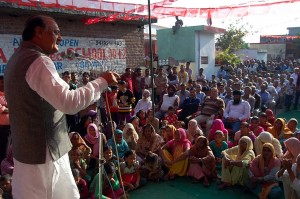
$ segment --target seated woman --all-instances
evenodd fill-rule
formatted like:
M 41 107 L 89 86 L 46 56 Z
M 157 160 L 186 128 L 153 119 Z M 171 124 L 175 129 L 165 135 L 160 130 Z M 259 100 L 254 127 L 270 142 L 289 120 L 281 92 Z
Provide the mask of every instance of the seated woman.
M 116 143 L 115 143 L 113 138 L 109 139 L 107 143 L 107 145 L 111 146 L 113 151 L 113 154 L 118 157 L 120 161 L 123 161 L 124 155 L 125 152 L 130 150 L 127 143 L 123 138 L 123 132 L 121 130 L 117 129 L 116 129 L 114 133 Z M 118 150 L 118 154 L 117 152 Z
M 146 124 L 148 125 L 144 126 L 141 136 L 138 141 L 136 147 L 137 160 L 142 162 L 142 161 L 148 154 L 150 152 L 154 153 L 159 154 L 159 150 L 163 142 L 163 138 L 159 135 L 156 133 L 154 127 L 150 124 Z
M 124 128 L 123 132 L 124 134 L 124 138 L 128 145 L 130 149 L 135 150 L 139 136 L 136 131 L 134 127 L 131 123 L 127 123 Z
M 268 119 L 266 113 L 262 112 L 261 114 L 260 112 L 259 119 L 259 125 L 264 128 L 265 131 L 267 131 L 269 127 L 270 127 L 274 126 L 272 124 L 268 122 Z
M 256 155 L 260 155 L 262 152 L 264 142 L 265 143 L 271 143 L 273 145 L 277 158 L 281 158 L 283 155 L 282 147 L 281 146 L 278 140 L 279 139 L 274 138 L 273 135 L 268 132 L 264 131 L 257 137 L 254 143 L 255 151 Z
M 159 130 L 159 119 L 155 117 L 153 119 L 153 112 L 151 108 L 146 114 L 146 124 L 151 124 L 154 128 L 157 133 Z
M 218 130 L 215 133 L 215 140 L 211 141 L 210 143 L 210 147 L 215 157 L 216 163 L 216 167 L 217 169 L 221 169 L 222 167 L 222 156 L 223 158 L 222 151 L 228 149 L 228 145 L 224 140 L 224 135 L 222 131 Z
M 199 127 L 196 120 L 193 119 L 189 121 L 188 124 L 187 135 L 187 139 L 189 139 L 191 143 L 194 143 L 194 138 L 195 134 L 201 134 L 199 135 L 204 136 L 203 132 L 202 131 Z
M 256 195 L 261 199 L 280 199 L 282 191 L 278 184 L 276 180 L 276 174 L 279 170 L 281 165 L 280 160 L 276 158 L 276 154 L 273 145 L 269 143 L 264 143 L 262 153 L 255 158 L 250 165 L 249 172 L 250 183 L 248 185 L 249 190 Z
M 72 145 L 72 149 L 70 150 L 75 150 L 79 149 L 83 152 L 84 158 L 87 163 L 89 163 L 90 159 L 90 157 L 92 150 L 85 142 L 83 138 L 81 137 L 79 133 L 75 132 L 71 132 L 70 134 L 69 132 L 69 137 Z
M 228 142 L 228 131 L 225 127 L 223 121 L 220 119 L 215 119 L 213 122 L 212 127 L 209 133 L 208 137 L 209 141 L 213 141 L 215 138 L 215 133 L 217 130 L 221 130 L 223 133 L 225 138 L 225 142 Z
M 187 158 L 189 159 L 189 167 L 187 175 L 193 177 L 193 183 L 197 183 L 198 182 L 203 178 L 203 182 L 204 186 L 208 187 L 210 185 L 209 183 L 209 179 L 212 178 L 216 178 L 217 175 L 215 167 L 215 158 L 209 146 L 208 147 L 208 142 L 207 138 L 203 136 L 198 136 L 200 137 L 196 138 L 195 143 L 192 147 L 179 157 L 170 163 L 174 164 Z
M 167 173 L 166 179 L 174 179 L 174 175 L 185 176 L 187 171 L 188 164 L 188 160 L 187 158 L 178 162 L 171 164 L 173 160 L 175 160 L 188 150 L 190 149 L 190 141 L 186 138 L 186 134 L 184 129 L 180 128 L 179 129 L 175 131 L 174 138 L 173 140 L 169 141 L 164 145 L 161 148 L 161 156 L 163 159 L 166 165 L 170 169 L 168 175 Z
M 290 131 L 286 125 L 286 123 L 284 119 L 282 118 L 277 118 L 275 121 L 273 126 L 268 128 L 268 130 L 267 131 L 271 133 L 274 137 L 274 138 L 278 139 L 282 146 L 283 147 L 284 147 L 283 142 L 287 139 L 293 136 L 293 132 Z
M 240 128 L 240 130 L 235 133 L 234 140 L 234 145 L 236 146 L 238 143 L 240 138 L 244 136 L 248 136 L 251 140 L 253 144 L 254 143 L 256 138 L 256 137 L 252 131 L 250 131 L 249 125 L 250 124 L 246 122 L 242 122 Z
M 100 135 L 97 126 L 93 123 L 92 123 L 88 125 L 87 129 L 87 133 L 83 138 L 85 142 L 92 150 L 91 157 L 97 159 L 99 156 L 99 139 L 101 139 L 101 137 L 103 141 L 102 144 L 105 145 L 107 141 L 106 140 L 106 139 L 102 133 Z
M 276 119 L 274 114 L 272 110 L 270 109 L 268 109 L 264 112 L 266 113 L 268 122 L 273 125 Z
M 284 144 L 286 149 L 285 155 L 284 153 L 283 158 L 292 160 L 293 163 L 296 163 L 296 159 L 297 157 L 300 153 L 300 141 L 296 138 L 292 137 L 294 138 L 290 138 L 285 141 L 284 140 Z
M 296 163 L 293 164 L 291 160 L 285 159 L 283 159 L 282 163 L 282 167 L 280 171 L 278 171 L 276 175 L 277 179 L 283 182 L 283 183 L 285 198 L 294 199 L 300 198 L 300 154 L 297 156 Z
M 256 116 L 255 116 L 251 118 L 250 121 L 250 127 L 249 127 L 252 132 L 253 132 L 255 136 L 260 136 L 258 135 L 264 131 L 264 128 L 259 125 L 259 118 Z
M 174 136 L 176 129 L 173 125 L 167 125 L 165 131 L 166 132 L 161 135 L 164 141 L 163 145 L 164 144 L 174 139 Z
M 296 118 L 292 118 L 288 121 L 287 126 L 294 134 L 298 129 L 297 128 L 298 122 Z
M 142 129 L 142 125 L 140 119 L 136 116 L 135 116 L 131 118 L 129 122 L 130 123 L 134 126 L 135 129 L 139 136 L 139 134 L 140 134 Z
M 250 138 L 246 136 L 243 136 L 239 141 L 239 142 L 238 146 L 232 147 L 234 148 L 227 149 L 222 152 L 223 156 L 222 171 L 222 175 L 221 179 L 222 183 L 218 188 L 222 190 L 234 185 L 240 185 L 245 186 L 248 178 L 248 166 L 251 161 L 255 158 L 255 155 L 253 150 L 253 146 L 252 142 Z

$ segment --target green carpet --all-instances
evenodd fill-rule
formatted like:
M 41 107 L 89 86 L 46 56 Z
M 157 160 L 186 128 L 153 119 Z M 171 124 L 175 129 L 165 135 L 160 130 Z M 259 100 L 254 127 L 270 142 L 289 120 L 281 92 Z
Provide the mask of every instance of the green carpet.
M 297 119 L 299 123 L 298 124 L 298 128 L 300 128 L 300 111 L 294 110 L 290 111 L 288 111 L 280 113 L 276 115 L 276 118 L 285 118 L 287 121 L 292 118 L 296 118 Z
M 205 188 L 201 183 L 195 184 L 191 183 L 191 179 L 188 177 L 178 177 L 172 181 L 166 181 L 154 183 L 155 182 L 147 182 L 146 186 L 134 191 L 129 193 L 130 198 L 137 199 L 201 199 L 220 199 L 218 198 L 227 199 L 253 199 L 257 197 L 249 193 L 244 193 L 241 187 L 237 186 L 229 189 L 220 191 L 218 187 L 217 183 L 213 183 L 209 188 Z M 292 110 L 294 111 L 282 112 L 277 114 L 276 118 L 286 118 L 287 122 L 291 118 L 295 118 L 300 121 L 300 111 Z M 300 123 L 299 121 L 298 128 L 300 128 Z M 281 197 L 284 198 L 284 196 Z
M 201 183 L 193 184 L 190 178 L 186 177 L 179 177 L 174 180 L 154 183 L 155 182 L 147 182 L 146 186 L 134 191 L 129 193 L 130 198 L 137 199 L 201 199 L 216 199 L 221 197 L 223 199 L 232 199 L 234 196 L 234 199 L 252 199 L 256 197 L 250 193 L 244 193 L 241 187 L 235 187 L 225 190 L 219 191 L 215 182 L 208 188 L 204 187 Z

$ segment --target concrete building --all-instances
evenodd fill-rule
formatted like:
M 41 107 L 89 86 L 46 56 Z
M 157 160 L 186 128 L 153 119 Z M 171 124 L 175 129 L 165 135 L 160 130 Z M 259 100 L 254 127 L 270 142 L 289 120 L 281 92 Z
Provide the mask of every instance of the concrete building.
M 55 18 L 60 28 L 63 39 L 60 45 L 60 52 L 50 57 L 54 62 L 59 73 L 66 70 L 79 71 L 94 69 L 99 70 L 111 70 L 122 73 L 126 67 L 134 67 L 144 65 L 144 31 L 139 31 L 139 27 L 147 24 L 147 19 L 143 20 L 142 19 L 129 21 L 122 20 L 104 23 L 102 22 L 90 25 L 85 25 L 82 19 L 99 17 L 101 12 L 73 11 L 54 8 L 30 7 L 18 6 L 10 3 L 0 2 L 0 74 L 3 74 L 8 60 L 15 50 L 19 45 L 21 41 L 21 35 L 26 20 L 30 15 L 43 14 L 48 15 Z M 73 50 L 78 53 L 84 55 L 88 59 L 63 59 L 60 53 L 69 49 Z
M 211 75 L 216 73 L 219 68 L 215 66 L 215 34 L 220 34 L 225 32 L 225 29 L 207 26 L 201 26 L 181 27 L 174 33 L 172 28 L 164 29 L 157 30 L 158 50 L 159 60 L 168 60 L 173 58 L 179 62 L 186 62 L 188 61 L 192 62 L 191 67 L 194 72 L 194 78 L 197 73 L 199 68 L 204 68 L 204 73 L 207 77 L 207 79 L 210 79 Z

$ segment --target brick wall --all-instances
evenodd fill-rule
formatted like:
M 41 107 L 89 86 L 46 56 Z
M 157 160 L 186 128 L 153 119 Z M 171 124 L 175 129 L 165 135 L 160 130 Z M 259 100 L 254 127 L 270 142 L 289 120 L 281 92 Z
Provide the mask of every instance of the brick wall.
M 137 66 L 144 66 L 144 48 L 143 31 L 138 32 L 136 24 L 122 24 L 117 22 L 115 23 L 99 23 L 91 25 L 84 25 L 79 17 L 65 16 L 60 17 L 54 17 L 58 24 L 62 33 L 62 36 L 83 37 L 109 38 L 114 39 L 124 39 L 126 44 L 126 62 L 127 66 L 133 68 Z M 24 26 L 25 20 L 30 16 L 27 14 L 22 14 L 22 11 L 20 11 L 17 16 L 12 16 L 8 14 L 0 12 L 0 34 L 12 34 L 21 35 Z

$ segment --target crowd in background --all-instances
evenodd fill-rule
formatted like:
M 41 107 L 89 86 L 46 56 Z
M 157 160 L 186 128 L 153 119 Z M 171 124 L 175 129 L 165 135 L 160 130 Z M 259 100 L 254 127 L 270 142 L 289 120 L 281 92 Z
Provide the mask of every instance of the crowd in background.
M 280 198 L 284 191 L 285 198 L 300 198 L 300 132 L 297 128 L 298 123 L 297 119 L 276 118 L 276 112 L 283 111 L 297 110 L 300 93 L 300 63 L 295 60 L 288 59 L 267 61 L 251 60 L 235 65 L 224 65 L 211 77 L 205 77 L 205 70 L 201 67 L 198 72 L 191 70 L 189 62 L 180 66 L 165 66 L 155 69 L 153 81 L 149 69 L 127 68 L 116 86 L 112 86 L 102 95 L 100 99 L 75 115 L 66 115 L 67 119 L 70 139 L 73 147 L 69 154 L 72 171 L 82 199 L 99 198 L 99 148 L 103 149 L 105 162 L 103 168 L 103 197 L 118 198 L 144 185 L 149 181 L 171 180 L 179 176 L 190 176 L 192 183 L 202 182 L 206 188 L 215 181 L 219 181 L 219 189 L 223 190 L 236 185 L 241 185 L 245 191 L 251 192 L 261 198 Z M 4 198 L 11 198 L 11 183 L 13 171 L 13 156 L 10 143 L 1 138 L 1 173 L 0 186 L 4 191 Z M 61 78 L 68 83 L 71 90 L 87 84 L 90 80 L 90 75 L 87 71 L 81 74 L 65 71 Z M 8 118 L 9 108 L 5 102 L 3 83 L 3 77 L 0 77 L 0 128 L 8 132 L 9 123 Z

